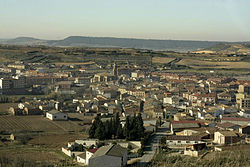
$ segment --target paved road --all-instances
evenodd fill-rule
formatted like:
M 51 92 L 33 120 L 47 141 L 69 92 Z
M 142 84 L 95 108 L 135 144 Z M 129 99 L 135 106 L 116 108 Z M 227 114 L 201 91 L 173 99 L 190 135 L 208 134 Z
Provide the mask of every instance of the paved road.
M 152 160 L 159 147 L 159 143 L 161 138 L 167 135 L 167 132 L 168 128 L 166 127 L 163 127 L 159 128 L 157 132 L 155 134 L 151 139 L 149 143 L 151 144 L 145 146 L 145 150 L 144 154 L 141 159 L 141 160 L 138 165 L 139 166 L 141 167 L 148 166 L 148 165 Z

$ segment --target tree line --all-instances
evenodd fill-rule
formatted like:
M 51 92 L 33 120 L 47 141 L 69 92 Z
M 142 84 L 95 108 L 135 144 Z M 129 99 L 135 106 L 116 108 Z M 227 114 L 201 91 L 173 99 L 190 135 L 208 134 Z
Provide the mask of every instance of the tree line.
M 143 121 L 140 112 L 137 116 L 135 113 L 133 117 L 128 116 L 126 117 L 126 121 L 124 126 L 123 128 L 120 122 L 120 120 L 119 113 L 116 113 L 115 117 L 108 120 L 103 123 L 100 116 L 96 116 L 92 125 L 89 131 L 89 137 L 92 138 L 96 138 L 100 140 L 116 138 L 117 139 L 136 140 L 140 140 L 144 137 L 144 133 L 145 129 L 143 125 Z

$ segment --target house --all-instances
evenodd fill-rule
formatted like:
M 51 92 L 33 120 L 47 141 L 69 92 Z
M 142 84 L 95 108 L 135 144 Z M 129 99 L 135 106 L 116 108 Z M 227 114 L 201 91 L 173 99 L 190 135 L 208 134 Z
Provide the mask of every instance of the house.
M 225 123 L 217 124 L 216 127 L 217 127 L 221 130 L 229 130 L 230 131 L 237 130 L 242 126 L 229 122 L 223 122 Z
M 250 125 L 244 125 L 246 126 L 242 126 L 239 128 L 239 132 L 242 134 L 245 134 L 250 135 Z
M 245 118 L 231 117 L 224 117 L 221 119 L 221 123 L 228 122 L 229 122 L 243 126 L 249 124 L 250 124 L 250 118 Z
M 198 128 L 186 129 L 180 132 L 177 132 L 176 135 L 185 136 L 202 136 L 203 139 L 207 138 L 208 139 L 213 139 L 214 137 L 214 132 L 218 131 L 218 128 L 214 127 L 200 127 L 202 128 Z
M 238 135 L 234 132 L 230 131 L 218 131 L 214 133 L 214 140 L 213 142 L 221 145 L 228 144 L 230 144 L 235 143 L 239 141 Z
M 203 153 L 203 149 L 204 151 L 206 147 L 206 143 L 197 143 L 199 144 L 195 144 L 187 145 L 185 146 L 184 155 L 187 155 L 197 157 Z
M 54 121 L 63 120 L 68 120 L 68 118 L 67 114 L 61 112 L 56 110 L 52 110 L 46 113 L 46 118 L 47 118 Z
M 78 163 L 87 164 L 86 161 L 86 153 L 83 153 L 78 155 L 77 154 L 76 159 Z
M 12 133 L 10 136 L 10 140 L 12 141 L 16 140 L 16 136 Z
M 88 165 L 89 164 L 89 160 L 94 154 L 98 149 L 99 148 L 94 148 L 92 149 L 86 150 L 86 164 Z
M 202 141 L 202 137 L 198 136 L 186 136 L 170 135 L 172 136 L 167 136 L 166 139 L 166 143 L 170 146 L 180 146 L 192 144 L 201 143 L 205 143 Z
M 197 128 L 201 127 L 201 125 L 199 121 L 189 120 L 185 120 L 181 121 L 170 121 L 170 125 L 169 123 L 170 129 L 172 133 L 181 131 L 185 129 L 192 128 Z
M 92 149 L 86 150 L 86 152 L 81 154 L 76 157 L 77 162 L 80 163 L 88 165 L 89 164 L 89 160 L 94 154 L 98 149 L 99 148 L 94 148 Z
M 116 79 L 116 76 L 112 74 L 108 73 L 97 73 L 99 74 L 95 74 L 93 80 L 92 78 L 92 82 L 107 82 L 112 81 Z
M 107 167 L 105 166 L 112 167 L 121 167 L 126 166 L 127 162 L 127 149 L 124 148 L 119 145 L 115 145 L 111 144 L 113 145 L 104 146 L 98 149 L 94 154 L 89 160 L 89 167 Z
M 72 147 L 62 147 L 62 152 L 68 156 L 71 157 L 75 158 L 76 157 L 79 155 L 83 154 L 85 152 L 81 151 L 74 150 L 74 146 L 70 146 Z M 80 157 L 84 158 L 83 155 Z
M 75 143 L 79 145 L 83 145 L 85 147 L 89 147 L 93 145 L 94 146 L 96 146 L 99 141 L 100 140 L 94 139 L 78 139 L 74 141 L 76 142 Z

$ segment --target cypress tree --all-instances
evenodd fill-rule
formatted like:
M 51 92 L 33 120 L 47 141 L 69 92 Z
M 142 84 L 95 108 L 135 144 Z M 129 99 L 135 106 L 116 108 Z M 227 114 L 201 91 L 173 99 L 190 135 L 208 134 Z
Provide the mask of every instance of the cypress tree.
M 129 135 L 130 131 L 129 133 L 130 129 L 130 116 L 127 116 L 126 118 L 126 122 L 124 128 L 124 135 L 127 141 L 128 139 L 129 141 Z
M 139 139 L 143 137 L 144 137 L 144 133 L 145 129 L 143 125 L 143 120 L 141 114 L 142 113 L 139 113 L 136 118 L 136 125 L 138 137 Z

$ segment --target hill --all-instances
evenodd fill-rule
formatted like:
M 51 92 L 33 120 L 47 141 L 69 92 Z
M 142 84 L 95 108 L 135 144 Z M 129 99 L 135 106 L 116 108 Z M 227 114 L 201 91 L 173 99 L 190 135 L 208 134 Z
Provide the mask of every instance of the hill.
M 198 51 L 195 53 L 212 53 L 229 54 L 240 54 L 245 55 L 250 54 L 250 43 L 248 42 L 244 43 L 223 43 L 215 45 L 211 47 L 207 48 L 203 50 Z
M 4 40 L 0 40 L 0 43 L 4 44 L 15 45 L 47 45 L 47 40 L 43 40 L 30 37 L 17 37 L 19 38 Z
M 182 52 L 201 50 L 202 49 L 211 47 L 217 44 L 222 44 L 222 42 L 210 41 L 199 41 L 177 40 L 160 40 L 146 39 L 124 38 L 102 37 L 95 37 L 75 36 L 71 36 L 62 40 L 43 40 L 34 38 L 26 37 L 21 37 L 14 39 L 0 41 L 0 43 L 4 44 L 15 45 L 35 45 L 58 46 L 70 46 L 93 47 L 108 47 L 131 48 L 144 49 L 157 50 L 168 50 Z

